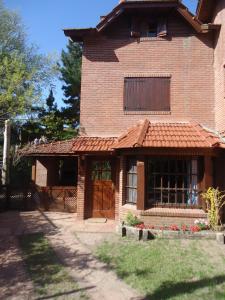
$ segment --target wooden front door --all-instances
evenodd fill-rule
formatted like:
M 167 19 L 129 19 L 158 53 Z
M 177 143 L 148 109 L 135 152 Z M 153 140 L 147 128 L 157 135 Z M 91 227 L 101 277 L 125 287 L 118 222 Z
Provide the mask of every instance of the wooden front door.
M 92 201 L 92 217 L 97 218 L 104 218 L 115 219 L 115 198 L 113 178 L 112 164 L 112 160 L 96 160 L 91 161 L 91 169 Z

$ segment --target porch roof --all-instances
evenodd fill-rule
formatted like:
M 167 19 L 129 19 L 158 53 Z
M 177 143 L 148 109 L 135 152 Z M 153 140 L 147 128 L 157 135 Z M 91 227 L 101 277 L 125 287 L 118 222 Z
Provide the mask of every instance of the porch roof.
M 187 122 L 177 122 L 169 123 L 151 122 L 147 119 L 138 122 L 135 126 L 127 130 L 127 132 L 119 137 L 79 137 L 69 140 L 36 145 L 25 146 L 19 153 L 23 156 L 52 156 L 50 155 L 58 156 L 67 156 L 77 155 L 84 153 L 110 152 L 121 149 L 144 148 L 179 148 L 183 149 L 188 148 L 225 148 L 225 138 L 221 132 L 221 134 L 213 132 L 197 123 Z
M 22 156 L 42 156 L 57 155 L 61 156 L 70 155 L 75 155 L 84 152 L 103 152 L 112 151 L 112 146 L 117 138 L 113 138 L 89 137 L 78 137 L 70 140 L 42 144 L 36 145 L 30 145 L 23 148 L 20 152 Z
M 225 143 L 222 137 L 218 134 L 207 129 L 199 124 L 195 123 L 188 122 L 172 123 L 152 123 L 148 120 L 144 120 L 146 121 L 141 121 L 135 126 L 129 129 L 125 134 L 118 138 L 117 142 L 114 146 L 114 149 L 123 149 L 144 147 L 161 148 L 225 148 Z

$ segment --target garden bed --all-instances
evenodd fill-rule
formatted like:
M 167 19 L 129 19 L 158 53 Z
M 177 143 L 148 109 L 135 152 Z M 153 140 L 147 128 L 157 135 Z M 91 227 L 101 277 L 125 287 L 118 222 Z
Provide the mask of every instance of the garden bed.
M 217 233 L 213 231 L 209 230 L 196 231 L 192 230 L 193 231 L 187 230 L 177 230 L 179 229 L 174 227 L 174 230 L 167 229 L 149 228 L 144 228 L 128 226 L 123 224 L 119 224 L 121 225 L 118 225 L 117 232 L 123 237 L 128 237 L 133 238 L 137 240 L 149 240 L 157 238 L 174 239 L 200 239 L 220 240 L 220 244 L 224 242 L 224 233 Z M 217 235 L 220 235 L 220 239 L 217 238 Z

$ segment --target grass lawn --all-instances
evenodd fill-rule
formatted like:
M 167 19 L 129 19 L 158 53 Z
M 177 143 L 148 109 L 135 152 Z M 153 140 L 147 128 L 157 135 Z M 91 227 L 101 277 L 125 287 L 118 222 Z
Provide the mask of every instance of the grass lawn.
M 99 259 L 107 264 L 116 271 L 119 277 L 142 293 L 146 295 L 146 299 L 154 300 L 167 299 L 176 299 L 207 300 L 225 299 L 225 248 L 217 245 L 215 241 L 179 240 L 169 240 L 157 239 L 147 242 L 138 242 L 125 239 L 112 242 L 104 242 L 97 247 L 96 254 Z
M 41 300 L 42 299 L 88 299 L 82 291 L 79 291 L 79 287 L 72 277 L 71 278 L 64 266 L 59 260 L 54 251 L 42 233 L 34 234 L 21 236 L 19 240 L 20 246 L 23 252 L 24 261 L 28 272 L 34 284 L 35 291 L 36 297 Z

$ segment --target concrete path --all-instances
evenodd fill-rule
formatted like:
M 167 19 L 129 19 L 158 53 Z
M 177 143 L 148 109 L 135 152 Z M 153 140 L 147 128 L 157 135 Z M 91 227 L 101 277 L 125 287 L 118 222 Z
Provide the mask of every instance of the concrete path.
M 25 274 L 20 255 L 17 253 L 18 249 L 15 236 L 17 235 L 36 232 L 44 232 L 49 240 L 52 246 L 61 260 L 67 267 L 71 275 L 79 285 L 80 288 L 85 290 L 90 299 L 113 300 L 126 300 L 143 299 L 137 292 L 128 286 L 117 277 L 114 272 L 108 269 L 106 265 L 98 261 L 92 254 L 88 247 L 82 241 L 82 239 L 76 237 L 76 231 L 79 237 L 79 233 L 85 232 L 87 238 L 87 234 L 92 233 L 90 237 L 94 241 L 105 236 L 112 235 L 115 230 L 115 222 L 109 222 L 105 224 L 90 224 L 87 222 L 78 221 L 75 214 L 53 213 L 41 213 L 36 211 L 27 213 L 9 213 L 0 215 L 0 236 L 2 239 L 1 232 L 7 231 L 7 235 L 13 239 L 15 247 L 15 256 L 20 263 L 18 265 L 18 272 L 21 272 L 20 280 L 21 284 L 15 291 L 11 290 L 11 295 L 15 295 L 16 290 L 27 291 L 26 295 L 22 293 L 20 298 L 14 299 L 32 299 L 31 293 L 32 289 L 32 285 Z M 7 289 L 10 284 L 6 285 L 7 279 L 3 268 L 0 273 L 2 273 L 3 281 L 0 281 L 0 295 L 3 296 L 2 291 Z M 13 261 L 13 256 L 11 250 L 9 250 L 8 261 Z M 17 282 L 17 273 L 12 275 L 12 280 Z M 9 243 L 3 251 L 11 249 Z M 7 238 L 5 234 L 3 241 Z M 6 297 L 1 299 L 10 299 Z

